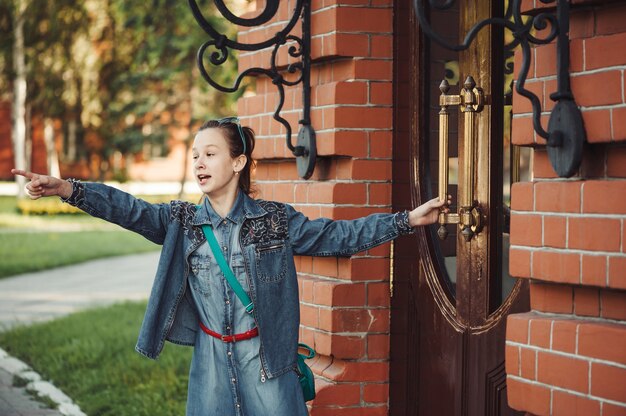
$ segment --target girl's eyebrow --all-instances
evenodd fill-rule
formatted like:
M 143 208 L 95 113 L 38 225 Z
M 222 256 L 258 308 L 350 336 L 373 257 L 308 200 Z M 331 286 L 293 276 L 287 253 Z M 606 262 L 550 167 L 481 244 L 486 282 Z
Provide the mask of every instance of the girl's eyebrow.
M 219 148 L 217 145 L 213 144 L 209 144 L 202 147 L 205 149 L 213 147 L 220 149 Z M 198 151 L 196 147 L 194 147 L 196 146 L 192 147 L 192 151 Z

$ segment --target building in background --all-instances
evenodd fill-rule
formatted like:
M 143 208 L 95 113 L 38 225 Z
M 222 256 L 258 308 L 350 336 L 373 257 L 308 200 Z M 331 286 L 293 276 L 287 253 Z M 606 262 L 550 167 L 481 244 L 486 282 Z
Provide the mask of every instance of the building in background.
M 191 163 L 185 164 L 185 157 L 190 158 L 185 141 L 190 134 L 188 129 L 182 128 L 171 129 L 166 141 L 167 151 L 148 144 L 144 147 L 143 151 L 133 156 L 123 156 L 118 151 L 106 162 L 109 166 L 103 180 L 113 180 L 159 182 L 168 182 L 175 183 L 181 181 L 185 166 L 188 179 L 192 177 L 192 168 Z M 79 155 L 69 147 L 62 129 L 57 121 L 54 126 L 54 141 L 60 169 L 62 177 L 73 177 L 83 179 L 96 179 L 102 162 L 101 158 L 89 158 L 83 155 Z M 9 181 L 13 179 L 10 170 L 14 167 L 13 148 L 11 137 L 11 116 L 10 103 L 0 103 L 0 180 Z M 31 170 L 38 172 L 49 172 L 48 162 L 44 137 L 44 121 L 35 114 L 31 124 L 32 143 Z M 122 179 L 115 172 L 120 172 L 122 166 L 126 172 Z

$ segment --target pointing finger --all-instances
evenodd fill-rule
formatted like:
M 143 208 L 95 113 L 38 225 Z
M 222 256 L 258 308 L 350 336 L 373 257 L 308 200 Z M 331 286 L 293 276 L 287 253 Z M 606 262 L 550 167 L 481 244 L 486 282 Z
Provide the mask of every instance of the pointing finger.
M 38 175 L 32 172 L 27 171 L 19 169 L 12 169 L 11 172 L 12 174 L 22 176 L 32 180 L 33 179 L 40 175 Z

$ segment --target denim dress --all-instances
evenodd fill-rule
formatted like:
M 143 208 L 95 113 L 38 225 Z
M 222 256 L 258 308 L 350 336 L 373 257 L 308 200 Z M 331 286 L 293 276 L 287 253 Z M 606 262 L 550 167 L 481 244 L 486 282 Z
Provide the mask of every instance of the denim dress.
M 232 343 L 226 343 L 198 329 L 190 371 L 186 416 L 260 416 L 264 415 L 283 416 L 296 416 L 308 414 L 299 382 L 294 370 L 269 380 L 262 375 L 259 352 L 260 346 L 260 337 Z M 198 314 L 204 325 L 215 332 L 227 335 L 243 333 L 256 327 L 253 316 L 245 311 L 244 306 L 225 279 L 207 243 L 205 242 L 189 256 L 190 267 L 189 285 Z M 238 236 L 244 219 L 242 196 L 240 192 L 234 205 L 227 218 L 219 218 L 207 199 L 200 209 L 206 209 L 213 227 L 213 231 L 234 274 L 244 289 L 249 293 L 249 288 Z

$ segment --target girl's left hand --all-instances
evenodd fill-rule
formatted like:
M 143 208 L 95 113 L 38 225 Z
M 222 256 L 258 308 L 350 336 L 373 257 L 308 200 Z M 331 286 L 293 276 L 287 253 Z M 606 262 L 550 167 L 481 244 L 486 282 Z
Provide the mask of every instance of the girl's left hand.
M 448 206 L 451 204 L 451 197 L 449 194 L 447 201 L 442 201 L 437 198 L 432 199 L 421 205 L 409 212 L 409 225 L 413 227 L 434 224 L 437 220 L 442 207 L 446 207 L 442 210 L 445 212 L 449 212 Z

